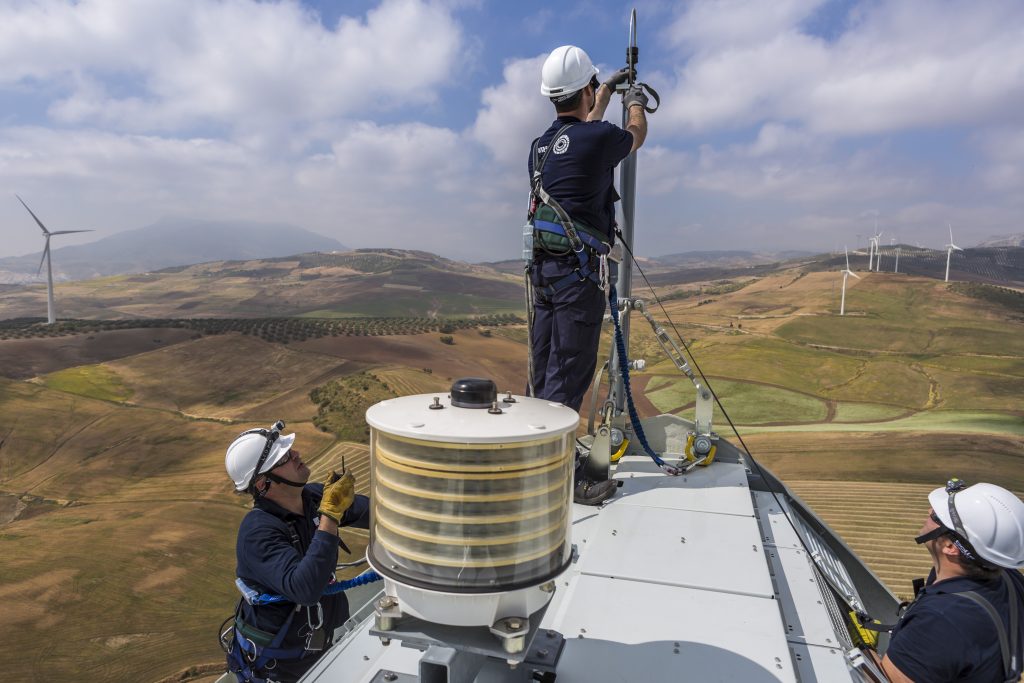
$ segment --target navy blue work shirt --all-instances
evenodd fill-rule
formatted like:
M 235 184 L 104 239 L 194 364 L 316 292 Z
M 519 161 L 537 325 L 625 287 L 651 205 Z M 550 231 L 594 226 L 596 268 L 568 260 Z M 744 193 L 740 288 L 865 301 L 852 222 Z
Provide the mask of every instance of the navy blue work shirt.
M 581 221 L 605 234 L 611 244 L 614 240 L 615 204 L 620 198 L 614 187 L 614 170 L 618 163 L 631 153 L 633 134 L 605 121 L 584 122 L 573 116 L 559 116 L 537 141 L 538 154 L 542 157 L 549 143 L 555 145 L 543 168 L 542 186 L 562 207 L 574 221 Z M 558 140 L 552 141 L 554 134 L 567 123 L 574 123 Z M 531 147 L 528 169 L 532 181 L 534 162 Z
M 252 510 L 244 517 L 239 529 L 236 547 L 237 566 L 236 573 L 247 585 L 262 593 L 283 595 L 290 601 L 257 606 L 241 602 L 241 618 L 247 624 L 272 634 L 277 633 L 297 605 L 315 605 L 319 599 L 323 612 L 323 622 L 328 636 L 349 618 L 348 602 L 344 593 L 320 598 L 338 564 L 339 536 L 317 529 L 318 509 L 323 493 L 323 484 L 313 483 L 305 486 L 302 492 L 303 514 L 298 515 L 265 498 L 256 499 Z M 307 610 L 303 608 L 296 613 L 281 648 L 286 649 L 304 646 L 307 627 Z M 369 500 L 364 496 L 357 496 L 341 521 L 343 526 L 369 527 Z M 297 666 L 302 670 L 309 667 L 314 660 L 308 658 L 301 662 L 278 662 L 278 673 L 284 673 Z M 314 624 L 317 610 L 313 607 Z
M 1001 577 L 986 580 L 960 576 L 934 583 L 934 569 L 921 593 L 892 632 L 886 655 L 900 671 L 914 681 L 932 683 L 955 681 L 978 683 L 1002 683 L 1004 679 L 1003 661 L 995 625 L 983 608 L 967 598 L 950 594 L 966 591 L 974 591 L 990 602 L 1003 619 L 1006 632 L 1010 633 L 1008 593 Z M 1010 579 L 1016 582 L 1019 605 L 1018 615 L 1024 615 L 1024 579 L 1018 571 L 1008 571 Z M 1024 629 L 1019 636 L 1024 638 Z

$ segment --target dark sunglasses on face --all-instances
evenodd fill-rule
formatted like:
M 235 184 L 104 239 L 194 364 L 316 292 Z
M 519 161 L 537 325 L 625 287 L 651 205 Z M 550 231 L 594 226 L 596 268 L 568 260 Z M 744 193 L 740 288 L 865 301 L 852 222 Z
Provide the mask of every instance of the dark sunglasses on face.
M 272 469 L 277 469 L 285 465 L 295 457 L 296 453 L 294 449 L 290 449 L 282 458 Z
M 589 84 L 595 91 L 599 88 L 600 84 L 601 83 L 597 80 L 596 76 L 592 76 L 591 80 Z

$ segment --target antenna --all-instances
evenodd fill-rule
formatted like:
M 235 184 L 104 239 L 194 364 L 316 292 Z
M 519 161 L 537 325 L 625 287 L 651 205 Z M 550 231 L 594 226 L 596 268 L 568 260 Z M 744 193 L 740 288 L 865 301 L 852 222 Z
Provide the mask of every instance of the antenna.
M 51 237 L 58 235 L 88 232 L 93 230 L 77 230 L 49 231 L 41 221 L 19 196 L 15 196 L 33 218 L 42 231 L 45 239 L 45 245 L 37 272 L 37 277 L 41 272 L 44 261 L 47 267 L 47 324 L 55 324 L 55 313 L 50 241 Z
M 635 195 L 637 158 L 635 150 L 619 164 L 619 190 L 622 214 L 621 239 L 626 250 L 631 254 L 634 240 Z M 626 408 L 625 401 L 625 388 L 621 377 L 619 353 L 613 345 L 609 366 L 609 400 L 614 403 L 616 415 L 622 415 Z M 629 75 L 629 84 L 633 85 L 635 78 L 635 70 L 639 57 L 639 49 L 637 45 L 637 12 L 633 7 L 630 17 L 626 58 Z M 629 302 L 631 295 L 632 267 L 631 262 L 624 260 L 617 272 L 616 290 L 620 302 Z M 628 304 L 622 307 L 621 325 L 622 337 L 625 348 L 629 348 L 630 319 Z M 623 103 L 622 112 L 622 129 L 627 128 L 629 113 L 627 107 Z

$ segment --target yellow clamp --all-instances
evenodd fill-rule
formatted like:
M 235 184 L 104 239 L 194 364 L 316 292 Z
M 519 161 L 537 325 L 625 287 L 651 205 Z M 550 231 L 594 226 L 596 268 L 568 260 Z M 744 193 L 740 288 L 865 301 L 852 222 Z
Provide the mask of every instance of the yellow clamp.
M 610 459 L 611 462 L 615 463 L 619 461 L 625 453 L 627 449 L 629 444 L 629 440 L 624 437 L 622 442 L 618 449 L 613 453 L 611 454 Z
M 878 632 L 863 627 L 855 611 L 848 612 L 848 630 L 855 645 L 874 649 L 877 648 L 878 636 Z M 876 621 L 874 623 L 881 623 Z
M 693 450 L 693 445 L 697 435 L 691 433 L 688 435 L 684 451 L 684 453 L 687 459 L 692 462 L 698 459 Z M 717 450 L 717 445 L 713 443 L 706 458 L 701 464 L 701 466 L 707 466 L 713 463 Z

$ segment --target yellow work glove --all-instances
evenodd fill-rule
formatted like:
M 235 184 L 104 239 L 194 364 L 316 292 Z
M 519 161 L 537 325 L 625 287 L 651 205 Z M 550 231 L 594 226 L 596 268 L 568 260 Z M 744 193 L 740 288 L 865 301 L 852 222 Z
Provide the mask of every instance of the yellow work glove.
M 340 475 L 333 470 L 324 484 L 324 491 L 318 512 L 329 517 L 339 524 L 344 514 L 354 501 L 355 494 L 354 490 L 355 478 L 350 472 Z

